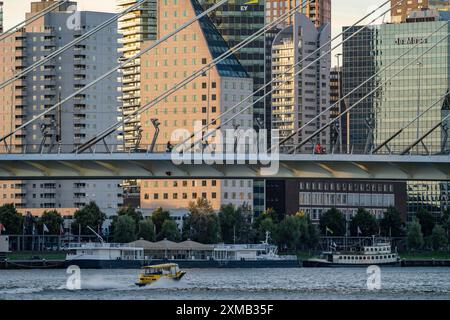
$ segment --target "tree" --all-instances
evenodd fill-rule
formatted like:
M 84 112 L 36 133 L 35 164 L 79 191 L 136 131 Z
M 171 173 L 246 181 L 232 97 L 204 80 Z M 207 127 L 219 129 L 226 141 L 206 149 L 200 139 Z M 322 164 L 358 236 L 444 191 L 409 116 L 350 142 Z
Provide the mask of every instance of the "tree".
M 156 233 L 158 234 L 161 230 L 163 224 L 165 220 L 170 220 L 170 214 L 169 212 L 164 210 L 160 207 L 161 208 L 158 208 L 152 212 L 151 218 L 154 224 L 156 229 Z
M 191 202 L 189 205 L 189 213 L 183 225 L 183 239 L 191 239 L 198 242 L 210 244 L 219 242 L 220 226 L 218 215 L 214 211 L 210 203 L 205 198 L 198 198 L 196 202 Z
M 385 236 L 399 237 L 404 234 L 404 222 L 399 211 L 394 207 L 389 207 L 380 222 L 381 233 Z
M 301 233 L 299 219 L 296 217 L 291 215 L 285 217 L 280 223 L 278 228 L 277 241 L 279 245 L 282 249 L 286 249 L 291 252 L 295 252 L 300 242 Z
M 81 209 L 76 211 L 74 215 L 75 222 L 72 226 L 72 230 L 78 230 L 79 226 L 81 226 L 81 234 L 89 234 L 92 232 L 87 229 L 88 226 L 92 228 L 97 232 L 96 228 L 97 229 L 101 230 L 102 225 L 106 218 L 106 216 L 100 209 L 95 202 L 91 202 Z
M 4 226 L 6 230 L 1 232 L 4 234 L 15 235 L 22 234 L 23 230 L 22 229 L 23 217 L 16 209 L 13 204 L 7 204 L 0 207 L 0 223 Z
M 450 218 L 450 208 L 446 208 L 442 214 L 440 218 L 440 224 L 442 225 L 446 225 Z
M 171 220 L 165 220 L 162 226 L 161 231 L 157 236 L 158 240 L 162 240 L 165 239 L 176 242 L 180 241 L 181 237 L 178 227 L 175 221 Z
M 135 221 L 130 216 L 126 215 L 124 215 L 117 217 L 115 224 L 113 234 L 114 241 L 118 243 L 128 243 L 136 240 L 135 225 Z
M 439 250 L 443 248 L 446 248 L 448 244 L 448 241 L 445 229 L 441 226 L 439 225 L 435 225 L 432 232 L 431 239 L 432 245 L 434 250 Z
M 257 243 L 263 241 L 265 241 L 266 237 L 266 233 L 268 232 L 269 238 L 270 240 L 276 239 L 277 235 L 277 225 L 273 222 L 272 218 L 268 216 L 261 215 L 254 221 L 253 226 L 254 231 L 255 229 L 255 238 L 254 242 Z
M 418 219 L 422 229 L 423 236 L 426 237 L 430 236 L 435 225 L 435 219 L 432 214 L 425 209 L 426 208 L 420 208 L 416 214 L 416 218 Z
M 407 245 L 409 249 L 420 249 L 424 245 L 424 241 L 423 237 L 422 228 L 418 220 L 419 219 L 414 218 L 412 222 L 408 225 L 407 232 Z
M 35 228 L 36 222 L 37 224 L 37 219 L 30 213 L 28 212 L 23 218 L 23 233 L 26 235 L 32 235 Z
M 120 209 L 117 213 L 118 216 L 122 216 L 127 215 L 131 217 L 135 222 L 136 228 L 136 232 L 138 232 L 139 228 L 139 223 L 143 218 L 142 213 L 134 208 L 130 206 L 128 206 Z
M 63 217 L 55 210 L 51 210 L 53 211 L 45 211 L 39 219 L 38 222 L 38 229 L 41 235 L 43 231 L 43 225 L 45 224 L 49 230 L 48 234 L 53 235 L 58 235 L 60 234 L 61 226 L 64 221 Z
M 219 219 L 222 239 L 225 243 L 232 243 L 235 241 L 239 243 L 247 243 L 251 237 L 251 225 L 249 219 L 249 215 L 245 213 L 243 207 L 236 208 L 231 204 L 223 205 L 220 210 L 218 215 Z
M 137 234 L 138 239 L 143 239 L 149 241 L 155 241 L 155 228 L 154 224 L 151 219 L 145 219 L 139 222 L 138 232 L 138 236 Z
M 370 213 L 364 209 L 360 208 L 357 213 L 350 222 L 350 232 L 352 236 L 371 236 L 379 233 L 378 223 L 375 217 Z M 360 229 L 361 233 L 358 234 L 358 228 Z
M 450 242 L 450 217 L 449 217 L 445 225 L 446 232 L 447 234 L 449 244 Z
M 240 212 L 231 204 L 227 204 L 222 206 L 219 212 L 218 217 L 219 217 L 222 240 L 226 243 L 232 243 L 235 235 L 237 226 L 239 223 L 240 216 Z
M 308 230 L 309 238 L 307 242 L 309 248 L 315 248 L 319 244 L 320 238 L 320 233 L 316 225 L 313 224 L 308 217 L 309 224 L 308 226 Z
M 332 236 L 344 236 L 346 232 L 346 221 L 344 216 L 341 211 L 333 207 L 325 213 L 321 215 L 320 220 L 320 230 L 322 234 L 327 234 L 326 230 L 327 226 L 333 232 Z
M 270 217 L 274 223 L 280 223 L 278 222 L 282 221 L 283 217 L 276 212 L 273 208 L 268 208 L 267 210 L 262 213 L 262 215 Z
M 319 243 L 319 233 L 316 227 L 313 225 L 308 216 L 302 213 L 294 215 L 287 216 L 280 222 L 276 236 L 277 241 L 280 247 L 289 251 L 294 252 L 300 249 L 304 249 L 314 247 Z

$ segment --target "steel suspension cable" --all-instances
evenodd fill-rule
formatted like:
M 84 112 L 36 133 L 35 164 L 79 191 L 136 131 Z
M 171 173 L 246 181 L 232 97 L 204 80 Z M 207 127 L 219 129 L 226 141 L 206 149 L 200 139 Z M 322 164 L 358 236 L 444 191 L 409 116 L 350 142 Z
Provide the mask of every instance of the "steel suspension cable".
M 172 32 L 168 34 L 159 40 L 155 42 L 135 55 L 129 58 L 123 62 L 118 66 L 112 69 L 101 76 L 54 105 L 20 126 L 15 129 L 8 134 L 0 138 L 0 142 L 2 142 L 19 131 L 25 128 L 36 121 L 57 108 L 70 100 L 86 90 L 92 87 L 104 79 L 109 77 L 122 68 L 151 50 L 160 44 L 166 41 L 176 34 L 185 29 L 200 19 L 224 4 L 228 2 L 228 0 L 222 0 L 193 18 Z
M 378 71 L 370 77 L 342 97 L 336 102 L 320 113 L 312 119 L 303 125 L 293 133 L 284 138 L 280 141 L 278 145 L 284 144 L 287 141 L 294 136 L 299 133 L 307 126 L 318 119 L 321 116 L 339 104 L 350 96 L 354 93 L 364 85 L 375 78 L 379 73 L 387 69 L 395 64 L 395 63 L 418 47 L 420 44 L 419 42 L 399 56 L 392 62 L 388 65 Z M 435 34 L 445 27 L 445 24 L 435 30 L 424 39 L 427 39 Z
M 284 80 L 277 78 L 273 79 L 256 91 L 220 115 L 218 118 L 206 125 L 200 130 L 196 132 L 189 137 L 178 144 L 176 148 L 184 144 L 197 135 L 202 132 L 218 120 L 238 107 L 251 98 L 257 93 L 265 89 L 272 83 L 276 81 L 282 83 L 290 81 L 296 76 L 311 66 L 338 47 L 362 31 L 367 25 L 366 25 L 346 39 L 323 54 L 289 78 Z M 295 64 L 285 71 L 286 72 L 290 71 L 305 60 L 312 56 L 330 44 L 337 39 L 347 31 L 354 27 L 376 12 L 379 9 L 391 1 L 387 1 L 359 20 L 339 34 Z M 233 116 L 220 125 L 211 132 L 205 134 L 202 138 L 205 139 L 213 134 L 222 127 L 263 99 L 275 90 L 281 87 L 281 83 L 269 91 L 248 106 L 239 111 Z M 393 8 L 401 4 L 404 0 L 400 0 L 393 6 L 371 21 L 368 25 L 374 22 L 383 16 Z M 201 139 L 191 144 L 186 151 L 191 149 L 201 142 Z
M 71 0 L 62 0 L 64 1 L 59 1 L 50 6 L 46 8 L 34 15 L 17 24 L 6 31 L 3 32 L 5 33 L 0 34 L 0 41 L 5 40 L 3 39 L 7 38 L 27 25 L 35 21 L 44 16 L 48 13 L 59 7 L 64 4 L 70 1 Z
M 424 115 L 440 102 L 448 96 L 449 92 L 447 92 L 443 95 L 442 95 L 433 103 L 425 110 L 423 111 L 413 119 L 404 126 L 397 131 L 391 136 L 382 143 L 372 150 L 371 153 L 375 153 L 382 149 L 385 145 L 386 146 L 406 129 L 410 126 L 416 121 Z
M 428 131 L 416 140 L 413 143 L 400 153 L 400 155 L 405 155 L 409 153 L 414 147 L 430 135 L 435 130 L 439 127 L 446 121 L 450 118 L 450 113 L 446 116 L 434 126 L 428 130 Z
M 111 134 L 121 126 L 127 124 L 127 120 L 132 120 L 136 117 L 165 99 L 186 85 L 200 76 L 205 72 L 209 70 L 236 52 L 264 34 L 268 30 L 269 30 L 288 17 L 292 16 L 300 7 L 301 4 L 303 9 L 309 1 L 307 0 L 296 6 L 296 7 L 285 13 L 272 22 L 262 28 L 232 48 L 231 48 L 201 68 L 196 71 L 188 77 L 184 79 L 162 94 L 155 98 L 150 102 L 141 107 L 120 121 L 117 122 L 104 130 L 77 148 L 74 152 L 83 152 L 103 139 L 107 136 Z
M 132 11 L 136 9 L 149 0 L 140 0 L 137 4 L 133 5 L 121 12 L 116 14 L 101 24 L 97 26 L 88 32 L 77 38 L 55 51 L 51 53 L 44 58 L 36 62 L 18 73 L 13 75 L 13 77 L 5 81 L 0 84 L 0 90 L 26 75 L 37 68 L 45 64 L 49 61 L 62 54 L 77 44 L 83 41 L 114 22 L 115 21 L 120 18 Z
M 289 153 L 294 152 L 300 147 L 304 145 L 312 138 L 324 130 L 328 127 L 334 122 L 340 119 L 344 115 L 346 114 L 364 100 L 384 85 L 390 82 L 394 78 L 402 72 L 408 67 L 415 62 L 420 58 L 433 49 L 450 35 L 450 32 L 448 34 L 431 47 L 426 50 L 403 67 L 397 72 L 379 85 L 350 107 L 341 113 L 335 118 L 334 118 L 325 125 L 318 129 L 308 137 L 296 146 L 289 150 Z M 417 45 L 411 48 L 412 50 L 419 44 L 415 44 Z M 447 25 L 442 25 L 445 26 Z

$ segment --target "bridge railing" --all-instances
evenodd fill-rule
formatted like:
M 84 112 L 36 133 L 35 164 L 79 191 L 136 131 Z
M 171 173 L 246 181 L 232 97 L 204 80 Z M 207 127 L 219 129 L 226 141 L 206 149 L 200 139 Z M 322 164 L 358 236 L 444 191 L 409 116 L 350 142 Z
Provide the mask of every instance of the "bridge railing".
M 397 144 L 387 148 L 383 148 L 374 152 L 375 147 L 369 148 L 365 145 L 361 145 L 355 144 L 341 148 L 335 145 L 309 144 L 293 152 L 293 145 L 286 145 L 279 148 L 279 154 L 328 155 L 337 155 L 341 154 L 360 155 L 400 155 L 409 145 L 401 145 Z M 78 145 L 74 144 L 57 144 L 51 145 L 27 144 L 25 145 L 0 145 L 0 154 L 80 154 L 77 150 Z M 143 144 L 138 147 L 127 147 L 122 144 L 102 144 L 100 143 L 82 152 L 84 154 L 117 154 L 138 153 L 142 154 L 159 153 L 168 153 L 171 149 L 165 144 L 148 145 Z M 450 148 L 444 148 L 439 144 L 425 145 L 421 145 L 416 147 L 406 154 L 413 155 L 429 156 L 432 155 L 450 155 Z M 235 153 L 255 154 L 254 147 L 247 145 L 243 148 L 234 148 Z M 197 150 L 205 150 L 209 145 L 199 145 Z M 262 153 L 267 153 L 267 150 L 263 150 Z

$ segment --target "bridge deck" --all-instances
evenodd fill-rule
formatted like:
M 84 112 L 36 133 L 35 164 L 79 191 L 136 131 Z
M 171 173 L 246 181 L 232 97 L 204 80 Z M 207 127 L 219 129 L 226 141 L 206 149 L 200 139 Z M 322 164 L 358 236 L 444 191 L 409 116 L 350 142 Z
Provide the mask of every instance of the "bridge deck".
M 229 164 L 216 163 L 212 165 L 201 163 L 201 157 L 194 157 L 198 164 L 186 164 L 176 165 L 172 162 L 171 154 L 161 153 L 157 154 L 121 153 L 113 154 L 22 154 L 0 154 L 0 180 L 24 180 L 43 179 L 54 180 L 71 179 L 172 179 L 194 178 L 199 179 L 249 179 L 262 178 L 271 179 L 310 178 L 404 180 L 450 180 L 450 157 L 441 155 L 426 156 L 362 155 L 280 155 L 279 160 L 273 159 L 274 172 L 268 172 L 269 165 L 262 165 L 259 160 L 270 160 L 266 158 L 260 159 L 256 156 L 245 156 L 245 163 L 236 163 L 236 155 L 227 155 L 224 159 L 228 160 Z

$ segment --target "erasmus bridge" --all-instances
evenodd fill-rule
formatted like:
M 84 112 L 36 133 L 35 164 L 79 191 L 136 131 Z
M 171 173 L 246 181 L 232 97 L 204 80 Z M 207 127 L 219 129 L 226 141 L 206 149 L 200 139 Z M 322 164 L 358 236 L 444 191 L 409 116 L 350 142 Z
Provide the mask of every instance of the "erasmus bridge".
M 403 180 L 450 180 L 450 155 L 446 139 L 437 146 L 426 145 L 427 137 L 437 130 L 447 130 L 446 125 L 450 114 L 445 116 L 407 145 L 390 148 L 396 137 L 419 121 L 432 108 L 443 103 L 447 96 L 439 97 L 431 106 L 423 106 L 423 110 L 387 139 L 376 144 L 368 142 L 360 148 L 343 151 L 339 141 L 332 141 L 326 148 L 327 152 L 316 152 L 313 139 L 327 129 L 339 127 L 335 124 L 352 110 L 356 110 L 364 100 L 376 93 L 407 68 L 416 65 L 422 57 L 448 38 L 449 33 L 432 46 L 425 46 L 426 41 L 418 42 L 388 65 L 380 67 L 375 74 L 349 92 L 291 134 L 276 141 L 264 156 L 251 152 L 241 156 L 233 151 L 216 155 L 216 159 L 223 160 L 208 164 L 202 155 L 194 152 L 191 157 L 192 163 L 177 163 L 173 161 L 173 154 L 160 145 L 141 146 L 138 142 L 135 147 L 127 149 L 117 145 L 108 145 L 106 138 L 119 132 L 123 126 L 171 95 L 283 21 L 306 5 L 306 0 L 231 48 L 131 114 L 91 137 L 80 145 L 70 146 L 47 141 L 47 132 L 42 129 L 42 143 L 38 146 L 22 146 L 18 148 L 8 143 L 11 137 L 43 119 L 48 114 L 116 72 L 229 1 L 225 0 L 218 2 L 164 37 L 148 46 L 132 57 L 120 62 L 118 66 L 64 98 L 57 103 L 0 138 L 0 180 L 127 179 L 159 179 L 200 178 L 229 179 L 244 178 L 248 179 L 311 178 Z M 234 119 L 283 85 L 283 81 L 289 81 L 359 33 L 390 11 L 390 7 L 379 15 L 373 15 L 391 1 L 386 1 L 351 26 L 287 70 L 293 73 L 295 67 L 300 66 L 293 76 L 287 79 L 275 78 L 204 126 L 173 148 L 184 151 L 197 150 L 203 142 Z M 388 78 L 377 84 L 365 95 L 300 142 L 293 146 L 286 143 L 310 124 L 316 121 L 382 72 L 387 70 L 408 54 L 415 57 Z M 126 14 L 148 1 L 142 0 L 76 39 L 26 68 L 17 72 L 13 77 L 0 84 L 0 90 L 58 56 Z M 50 7 L 0 35 L 1 40 L 54 9 Z M 339 40 L 343 33 L 353 27 L 363 25 L 345 40 Z M 202 136 L 203 132 L 227 115 L 232 115 L 213 130 Z M 442 27 L 429 33 L 426 38 L 436 35 Z M 277 170 L 271 171 L 267 169 L 275 165 Z M 260 91 L 265 93 L 261 96 L 254 97 Z M 400 0 L 393 7 L 400 5 L 404 0 Z M 60 1 L 59 6 L 68 1 Z M 314 55 L 319 56 L 311 61 Z M 202 138 L 196 139 L 199 133 Z M 305 149 L 309 145 L 313 148 Z

